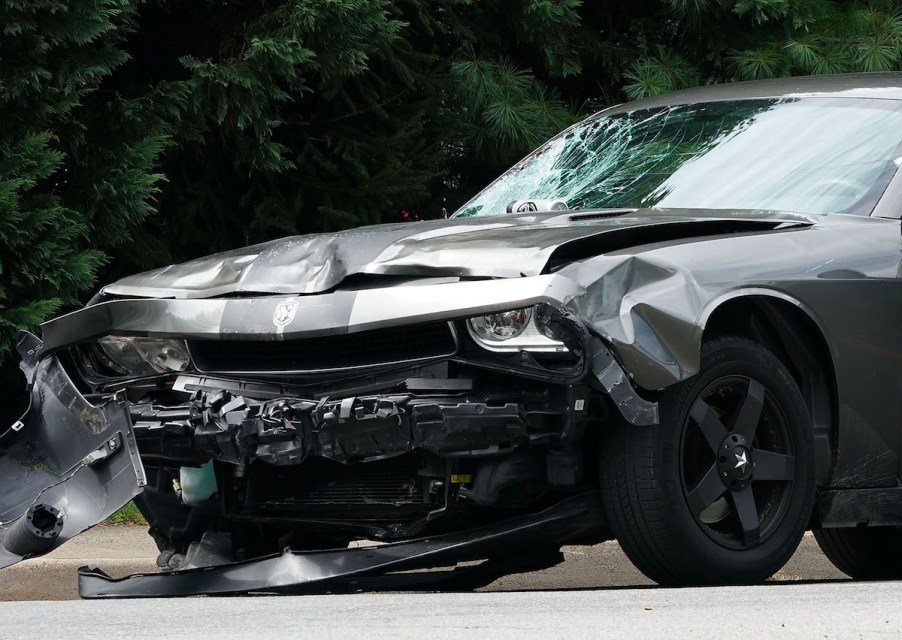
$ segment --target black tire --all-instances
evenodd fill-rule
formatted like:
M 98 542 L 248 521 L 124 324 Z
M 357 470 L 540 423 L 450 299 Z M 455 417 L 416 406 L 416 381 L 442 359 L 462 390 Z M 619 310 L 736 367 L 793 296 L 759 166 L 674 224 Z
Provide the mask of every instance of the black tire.
M 902 579 L 902 527 L 876 527 L 874 528 L 845 528 L 817 530 L 813 533 L 821 549 L 834 566 L 854 579 L 869 580 Z
M 703 344 L 700 374 L 660 393 L 660 425 L 643 427 L 618 423 L 604 442 L 601 463 L 601 490 L 610 524 L 625 553 L 642 573 L 659 583 L 670 585 L 745 584 L 766 580 L 789 559 L 797 547 L 806 528 L 813 503 L 815 477 L 810 416 L 799 389 L 783 364 L 763 346 L 740 337 L 717 337 Z

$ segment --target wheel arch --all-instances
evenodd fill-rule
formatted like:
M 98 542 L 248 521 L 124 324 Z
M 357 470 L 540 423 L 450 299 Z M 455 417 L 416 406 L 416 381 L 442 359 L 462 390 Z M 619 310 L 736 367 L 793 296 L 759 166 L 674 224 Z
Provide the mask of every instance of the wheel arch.
M 837 394 L 833 356 L 823 328 L 817 317 L 801 303 L 789 296 L 768 289 L 735 293 L 719 300 L 708 308 L 702 322 L 702 341 L 717 335 L 736 335 L 750 339 L 767 348 L 783 362 L 798 385 L 808 407 L 813 427 L 817 484 L 822 487 L 827 485 L 832 471 L 836 439 Z

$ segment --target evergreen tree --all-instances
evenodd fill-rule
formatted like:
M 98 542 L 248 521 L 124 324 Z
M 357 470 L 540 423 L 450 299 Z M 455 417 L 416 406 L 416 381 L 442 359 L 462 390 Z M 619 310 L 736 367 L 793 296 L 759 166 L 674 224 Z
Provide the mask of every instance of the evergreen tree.
M 156 214 L 134 235 L 142 251 L 123 250 L 116 264 L 121 273 L 295 232 L 325 231 L 393 219 L 403 208 L 438 216 L 541 140 L 574 120 L 576 110 L 563 99 L 551 80 L 571 77 L 581 68 L 580 53 L 570 30 L 579 30 L 578 1 L 540 2 L 516 0 L 495 3 L 455 0 L 437 2 L 352 0 L 259 2 L 254 1 L 186 5 L 161 1 L 142 4 L 125 48 L 133 57 L 114 77 L 113 84 L 122 95 L 141 96 L 150 120 L 175 141 L 161 168 L 166 176 Z M 513 30 L 496 28 L 503 23 L 519 25 Z
M 99 92 L 102 83 L 127 58 L 119 45 L 136 12 L 127 0 L 21 0 L 4 0 L 0 5 L 0 212 L 0 359 L 8 353 L 15 332 L 21 328 L 35 329 L 38 323 L 64 306 L 76 304 L 90 291 L 104 255 L 96 248 L 121 242 L 151 209 L 157 176 L 152 166 L 162 147 L 160 138 L 121 138 L 110 134 Z M 94 102 L 94 111 L 85 107 L 87 101 Z
M 775 78 L 780 76 L 899 70 L 902 65 L 902 6 L 895 0 L 665 0 L 659 23 L 665 28 L 656 30 L 654 38 L 648 38 L 646 33 L 635 34 L 640 56 L 625 72 L 627 97 L 637 98 L 704 83 Z

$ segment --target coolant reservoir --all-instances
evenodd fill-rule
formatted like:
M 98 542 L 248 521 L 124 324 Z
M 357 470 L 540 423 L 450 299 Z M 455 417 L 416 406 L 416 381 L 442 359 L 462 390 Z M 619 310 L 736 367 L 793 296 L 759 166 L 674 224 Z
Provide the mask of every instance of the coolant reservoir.
M 208 499 L 217 492 L 216 480 L 211 460 L 200 467 L 180 467 L 181 498 L 183 503 L 190 506 L 196 505 Z

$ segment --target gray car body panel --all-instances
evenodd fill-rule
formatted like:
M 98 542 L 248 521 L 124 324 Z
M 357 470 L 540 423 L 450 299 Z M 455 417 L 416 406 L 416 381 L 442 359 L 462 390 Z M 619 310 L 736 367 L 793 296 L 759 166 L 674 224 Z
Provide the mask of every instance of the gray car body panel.
M 701 102 L 744 100 L 771 98 L 786 98 L 831 97 L 902 100 L 902 73 L 890 72 L 813 76 L 802 76 L 689 88 L 615 106 L 605 113 L 613 113 L 622 111 Z

